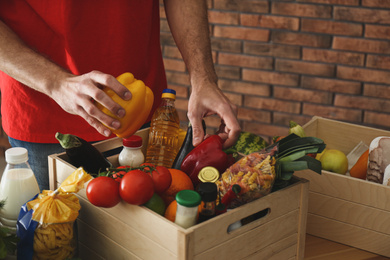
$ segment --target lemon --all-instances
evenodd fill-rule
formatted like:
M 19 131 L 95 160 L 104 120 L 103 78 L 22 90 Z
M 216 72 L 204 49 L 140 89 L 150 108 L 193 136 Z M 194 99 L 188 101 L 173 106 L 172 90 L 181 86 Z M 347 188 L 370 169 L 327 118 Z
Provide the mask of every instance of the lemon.
M 340 174 L 345 174 L 348 170 L 348 160 L 346 156 L 342 151 L 335 149 L 328 149 L 321 155 L 320 160 L 322 165 L 322 169 L 325 170 Z
M 162 198 L 156 193 L 154 193 L 154 194 L 150 200 L 144 204 L 144 206 L 159 214 L 163 216 L 165 212 L 166 208 L 165 204 Z

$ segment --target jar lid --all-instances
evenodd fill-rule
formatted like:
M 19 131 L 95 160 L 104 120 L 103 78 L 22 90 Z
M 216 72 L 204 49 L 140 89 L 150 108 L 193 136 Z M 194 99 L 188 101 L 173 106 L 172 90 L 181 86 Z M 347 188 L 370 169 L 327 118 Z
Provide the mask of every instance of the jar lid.
M 208 166 L 203 168 L 199 171 L 198 178 L 201 182 L 216 182 L 219 178 L 219 172 L 216 168 L 211 166 Z
M 201 196 L 196 191 L 190 190 L 180 190 L 176 195 L 176 199 L 177 203 L 183 206 L 188 207 L 194 207 L 198 206 L 201 202 Z
M 199 186 L 198 191 L 201 197 L 202 201 L 207 202 L 211 202 L 216 200 L 217 199 L 218 191 L 217 186 L 215 183 L 211 182 L 203 182 L 205 183 L 200 183 Z
M 137 148 L 142 146 L 142 138 L 140 136 L 136 135 L 133 135 L 128 138 L 124 139 L 123 140 L 123 145 L 126 147 L 135 147 L 133 148 L 137 147 Z
M 164 89 L 162 93 L 162 98 L 169 98 L 175 100 L 176 98 L 176 91 L 172 89 Z
M 14 147 L 6 150 L 5 154 L 5 158 L 6 162 L 12 164 L 16 164 L 23 163 L 28 161 L 28 152 L 26 148 L 20 147 Z

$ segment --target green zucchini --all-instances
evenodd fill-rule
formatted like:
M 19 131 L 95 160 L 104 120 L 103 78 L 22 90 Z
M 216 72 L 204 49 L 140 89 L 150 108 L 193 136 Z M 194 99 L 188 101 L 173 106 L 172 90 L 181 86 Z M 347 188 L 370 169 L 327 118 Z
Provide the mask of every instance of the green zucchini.
M 79 167 L 83 167 L 86 172 L 96 177 L 101 171 L 105 171 L 107 167 L 108 168 L 112 167 L 112 164 L 104 157 L 102 153 L 95 148 L 92 144 L 77 136 L 69 134 L 62 134 L 57 132 L 55 136 L 61 145 L 65 150 L 66 153 L 69 158 L 71 164 L 78 168 Z

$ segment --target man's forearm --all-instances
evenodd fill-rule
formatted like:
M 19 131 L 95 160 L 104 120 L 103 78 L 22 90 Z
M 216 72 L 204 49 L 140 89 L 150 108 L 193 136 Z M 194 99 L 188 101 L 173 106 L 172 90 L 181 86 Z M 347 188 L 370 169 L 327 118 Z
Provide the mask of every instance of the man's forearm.
M 165 6 L 168 22 L 170 26 L 172 34 L 179 49 L 182 55 L 190 75 L 190 79 L 192 84 L 208 81 L 212 81 L 216 84 L 217 78 L 214 68 L 211 52 L 209 29 L 207 14 L 207 5 L 205 0 L 165 0 Z
M 58 66 L 30 48 L 6 25 L 0 21 L 0 70 L 19 81 L 28 86 L 43 93 L 50 94 L 52 82 L 55 82 L 55 78 L 62 74 L 68 74 L 65 70 Z

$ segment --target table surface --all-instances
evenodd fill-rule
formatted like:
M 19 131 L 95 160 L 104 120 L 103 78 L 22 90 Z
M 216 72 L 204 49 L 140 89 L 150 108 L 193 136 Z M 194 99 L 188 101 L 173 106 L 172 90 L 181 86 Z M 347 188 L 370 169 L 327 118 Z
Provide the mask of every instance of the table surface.
M 390 259 L 386 257 L 381 256 L 365 251 L 345 245 L 328 240 L 317 237 L 308 234 L 306 235 L 305 250 L 304 259 L 307 260 L 369 260 L 375 260 Z

